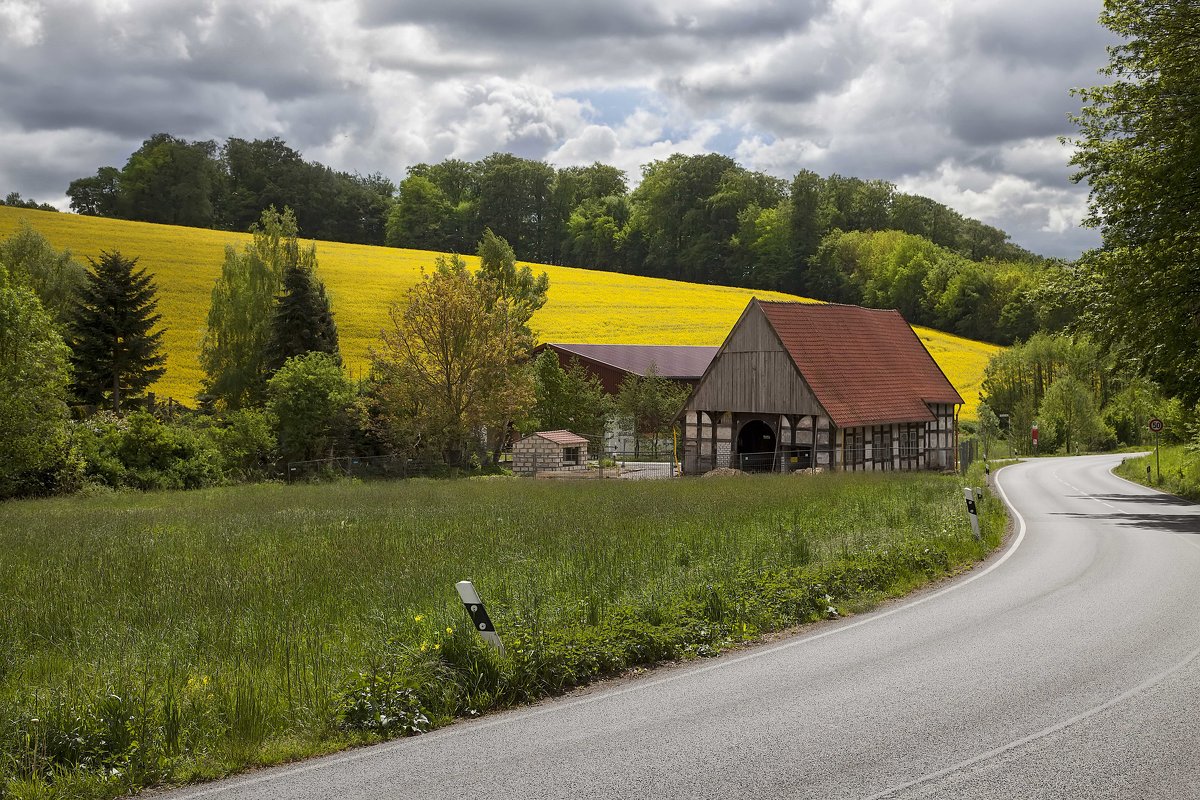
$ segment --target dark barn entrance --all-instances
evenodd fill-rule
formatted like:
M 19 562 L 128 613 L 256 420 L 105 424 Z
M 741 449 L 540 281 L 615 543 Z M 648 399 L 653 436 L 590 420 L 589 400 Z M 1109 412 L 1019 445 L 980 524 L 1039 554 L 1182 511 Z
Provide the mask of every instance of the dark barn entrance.
M 742 427 L 738 434 L 737 440 L 738 468 L 744 471 L 772 471 L 774 467 L 774 459 L 777 448 L 775 431 L 766 423 L 761 420 L 751 420 Z

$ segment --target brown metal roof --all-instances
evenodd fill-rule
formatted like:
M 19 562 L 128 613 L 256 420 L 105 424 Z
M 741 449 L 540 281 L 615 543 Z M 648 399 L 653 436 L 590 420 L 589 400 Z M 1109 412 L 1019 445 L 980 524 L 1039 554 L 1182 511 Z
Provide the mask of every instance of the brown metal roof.
M 607 365 L 631 374 L 644 375 L 653 364 L 659 376 L 674 380 L 695 380 L 702 376 L 720 347 L 610 344 L 579 344 L 547 343 L 542 346 L 547 347 L 598 363 Z
M 926 403 L 963 404 L 962 399 L 899 311 L 869 309 L 856 306 L 751 300 L 758 304 L 817 398 L 839 428 L 909 421 L 928 421 L 934 419 Z
M 563 446 L 580 446 L 589 444 L 589 440 L 582 436 L 578 435 L 566 430 L 555 430 L 532 433 L 530 436 L 537 436 Z

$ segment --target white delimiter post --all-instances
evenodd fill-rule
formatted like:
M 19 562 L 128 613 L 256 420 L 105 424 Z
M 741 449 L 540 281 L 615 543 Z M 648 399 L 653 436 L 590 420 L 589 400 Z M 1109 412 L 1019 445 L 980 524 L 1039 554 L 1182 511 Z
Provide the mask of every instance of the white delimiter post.
M 457 583 L 456 588 L 475 628 L 483 639 L 498 649 L 500 654 L 504 655 L 504 649 L 501 639 L 496 631 L 476 590 L 471 581 L 465 580 Z
M 968 514 L 971 522 L 974 537 L 977 541 L 981 538 L 979 521 L 976 506 L 974 490 L 970 487 L 965 487 L 963 491 L 966 501 Z

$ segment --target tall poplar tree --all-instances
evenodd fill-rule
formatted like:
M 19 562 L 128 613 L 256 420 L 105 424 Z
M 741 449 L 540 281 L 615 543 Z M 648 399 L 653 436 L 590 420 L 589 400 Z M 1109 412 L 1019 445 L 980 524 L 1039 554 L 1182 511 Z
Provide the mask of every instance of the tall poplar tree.
M 137 398 L 164 373 L 165 356 L 161 351 L 162 329 L 152 332 L 162 317 L 157 312 L 156 287 L 144 268 L 135 270 L 137 259 L 124 258 L 118 251 L 102 252 L 99 261 L 88 259 L 92 266 L 69 325 L 74 394 L 82 402 L 96 405 L 111 404 L 113 412 L 120 413 L 122 404 Z
M 265 401 L 266 382 L 271 374 L 269 352 L 276 299 L 282 288 L 284 274 L 290 267 L 312 271 L 316 264 L 315 246 L 300 246 L 295 215 L 289 208 L 280 213 L 273 206 L 262 213 L 259 224 L 252 226 L 253 241 L 240 252 L 227 245 L 222 272 L 213 289 L 206 334 L 201 345 L 200 362 L 206 374 L 205 390 L 231 408 L 259 405 Z

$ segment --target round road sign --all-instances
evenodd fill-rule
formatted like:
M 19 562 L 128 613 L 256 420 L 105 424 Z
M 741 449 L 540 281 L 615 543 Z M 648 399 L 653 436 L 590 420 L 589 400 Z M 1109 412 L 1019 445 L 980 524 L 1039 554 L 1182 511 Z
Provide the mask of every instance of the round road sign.
M 1152 418 L 1148 424 L 1149 429 L 1153 432 L 1157 433 L 1162 431 L 1164 427 L 1162 420 L 1156 418 Z

